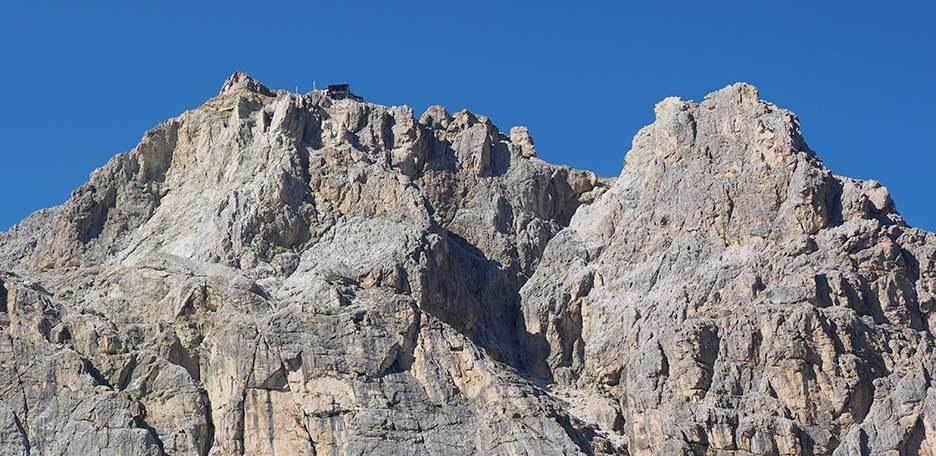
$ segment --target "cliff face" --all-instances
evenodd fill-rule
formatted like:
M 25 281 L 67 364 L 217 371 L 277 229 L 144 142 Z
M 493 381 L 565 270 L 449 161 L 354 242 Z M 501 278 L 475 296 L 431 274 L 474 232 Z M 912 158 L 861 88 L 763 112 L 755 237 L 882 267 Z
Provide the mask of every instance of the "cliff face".
M 936 320 L 932 310 L 936 288 L 936 235 L 905 226 L 883 186 L 832 175 L 806 146 L 793 114 L 759 100 L 755 88 L 737 84 L 710 95 L 699 104 L 669 98 L 657 105 L 655 123 L 638 132 L 622 173 L 607 193 L 591 206 L 580 208 L 569 225 L 550 242 L 536 272 L 521 290 L 525 327 L 532 335 L 531 354 L 541 361 L 540 370 L 573 394 L 600 398 L 604 405 L 594 419 L 628 436 L 630 453 L 685 454 L 733 450 L 761 454 L 859 454 L 897 450 L 906 455 L 935 450 L 926 438 L 936 430 L 936 394 L 928 380 L 935 365 L 931 347 Z
M 936 235 L 907 227 L 881 185 L 832 175 L 806 145 L 793 114 L 760 100 L 755 88 L 740 83 L 713 93 L 699 104 L 669 98 L 657 105 L 657 120 L 638 134 L 621 175 L 613 180 L 542 162 L 525 127 L 502 133 L 484 116 L 432 107 L 418 119 L 411 109 L 270 90 L 243 73 L 234 74 L 216 98 L 148 132 L 134 150 L 111 160 L 61 206 L 35 213 L 0 239 L 0 454 L 111 454 L 236 455 L 249 454 L 869 454 L 936 453 L 936 391 L 931 386 L 936 325 Z

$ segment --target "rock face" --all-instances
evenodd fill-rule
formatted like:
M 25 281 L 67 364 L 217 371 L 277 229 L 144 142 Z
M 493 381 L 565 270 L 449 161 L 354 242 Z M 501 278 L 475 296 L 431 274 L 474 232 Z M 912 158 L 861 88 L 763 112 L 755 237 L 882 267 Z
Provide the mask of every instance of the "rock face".
M 60 206 L 37 212 L 0 237 L 0 454 L 60 455 L 585 454 L 936 454 L 936 388 L 932 383 L 936 315 L 936 235 L 906 226 L 881 184 L 835 176 L 808 149 L 793 114 L 760 100 L 755 88 L 741 83 L 713 93 L 700 104 L 669 98 L 657 105 L 655 122 L 638 133 L 620 176 L 612 180 L 540 161 L 525 126 L 504 134 L 485 116 L 433 107 L 418 118 L 411 109 L 271 90 L 244 73 L 235 73 L 209 102 L 147 132 L 135 150 L 115 157 Z

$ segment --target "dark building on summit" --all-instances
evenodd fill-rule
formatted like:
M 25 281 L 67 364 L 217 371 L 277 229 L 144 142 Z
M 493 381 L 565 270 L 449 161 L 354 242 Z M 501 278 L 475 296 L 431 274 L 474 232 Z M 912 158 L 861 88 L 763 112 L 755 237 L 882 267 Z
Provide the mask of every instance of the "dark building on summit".
M 350 89 L 350 84 L 346 83 L 339 84 L 333 84 L 328 86 L 326 92 L 328 97 L 335 99 L 343 99 L 348 98 L 353 99 L 359 101 L 363 101 L 363 98 L 352 93 Z

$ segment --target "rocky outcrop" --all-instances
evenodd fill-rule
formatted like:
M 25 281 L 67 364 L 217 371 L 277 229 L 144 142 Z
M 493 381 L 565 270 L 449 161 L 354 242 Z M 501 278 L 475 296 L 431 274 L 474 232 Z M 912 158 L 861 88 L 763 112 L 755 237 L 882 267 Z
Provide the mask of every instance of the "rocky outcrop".
M 489 118 L 464 110 L 453 115 L 436 105 L 418 118 L 410 108 L 271 90 L 244 73 L 234 73 L 216 98 L 147 132 L 137 147 L 101 168 L 61 206 L 37 212 L 0 237 L 0 451 L 4 454 L 162 454 L 185 455 L 300 454 L 845 454 L 932 452 L 936 411 L 931 380 L 936 282 L 936 235 L 905 226 L 884 186 L 832 175 L 806 145 L 793 114 L 762 101 L 751 85 L 731 85 L 698 104 L 670 98 L 657 105 L 657 120 L 638 134 L 620 177 L 613 179 L 542 162 L 525 126 L 503 134 Z
M 608 411 L 632 454 L 683 454 L 733 452 L 745 454 L 876 454 L 894 450 L 908 455 L 908 445 L 932 445 L 923 438 L 934 417 L 924 412 L 933 366 L 931 313 L 935 235 L 905 226 L 883 186 L 832 175 L 805 144 L 794 115 L 759 99 L 756 89 L 740 83 L 711 94 L 698 104 L 670 98 L 656 105 L 656 121 L 638 133 L 619 179 L 597 203 L 579 209 L 569 225 L 550 242 L 538 269 L 522 289 L 524 324 L 530 334 L 529 357 L 541 361 L 535 372 L 561 386 L 611 404 Z

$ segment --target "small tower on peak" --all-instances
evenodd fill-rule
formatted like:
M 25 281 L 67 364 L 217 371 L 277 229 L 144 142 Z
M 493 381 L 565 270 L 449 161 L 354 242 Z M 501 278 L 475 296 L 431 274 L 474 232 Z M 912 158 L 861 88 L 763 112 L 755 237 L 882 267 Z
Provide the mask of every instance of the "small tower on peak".
M 363 101 L 363 98 L 352 93 L 350 88 L 350 84 L 346 83 L 342 83 L 340 84 L 336 84 L 328 85 L 326 92 L 328 97 L 334 99 L 342 99 L 349 98 L 358 101 Z

